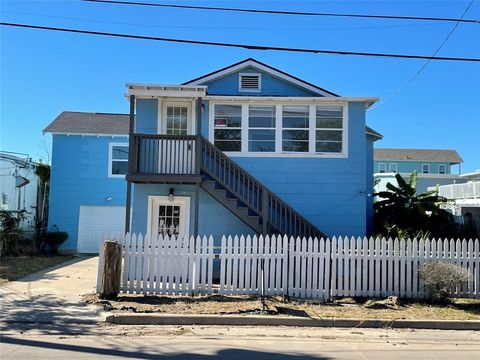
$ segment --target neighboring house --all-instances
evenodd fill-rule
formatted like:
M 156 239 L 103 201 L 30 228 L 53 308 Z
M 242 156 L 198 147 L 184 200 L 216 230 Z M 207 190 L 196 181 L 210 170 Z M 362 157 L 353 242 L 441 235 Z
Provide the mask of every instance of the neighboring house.
M 460 165 L 463 161 L 456 150 L 414 149 L 374 148 L 374 167 L 375 177 L 379 183 L 376 188 L 377 191 L 384 191 L 387 183 L 390 182 L 396 185 L 395 174 L 400 173 L 406 180 L 413 171 L 417 171 L 417 192 L 421 193 L 426 191 L 428 187 L 439 185 L 458 183 L 462 183 L 467 181 L 457 174 L 452 173 L 452 168 L 458 164 L 458 174 L 460 171 Z
M 35 173 L 36 165 L 28 156 L 23 157 L 17 156 L 21 154 L 6 152 L 0 152 L 0 191 L 1 195 L 0 202 L 0 210 L 7 210 L 17 215 L 23 211 L 23 219 L 20 226 L 27 237 L 33 235 L 35 229 L 38 187 L 39 179 Z
M 179 235 L 212 235 L 218 245 L 223 234 L 286 234 L 298 236 L 362 236 L 370 233 L 373 210 L 373 143 L 382 136 L 366 126 L 366 109 L 378 99 L 370 97 L 343 97 L 255 60 L 248 59 L 178 85 L 127 84 L 130 115 L 64 112 L 44 130 L 53 134 L 50 222 L 69 232 L 70 236 L 63 249 L 84 252 L 96 252 L 103 233 L 128 231 L 140 233 Z
M 478 234 L 480 234 L 480 169 L 473 172 L 460 175 L 461 179 L 466 181 L 465 183 L 444 185 L 438 187 L 439 193 L 442 196 L 453 201 L 446 206 L 457 217 L 457 221 L 464 223 L 469 223 L 476 227 Z M 434 188 L 430 188 L 432 191 Z

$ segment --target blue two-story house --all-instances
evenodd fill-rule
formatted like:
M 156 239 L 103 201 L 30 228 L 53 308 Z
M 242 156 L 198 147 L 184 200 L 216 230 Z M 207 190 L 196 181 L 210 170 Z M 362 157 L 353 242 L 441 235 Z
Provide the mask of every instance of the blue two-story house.
M 130 104 L 130 114 L 63 113 L 44 130 L 53 134 L 50 222 L 69 232 L 70 236 L 63 250 L 86 252 L 97 252 L 99 240 L 110 232 L 128 232 L 176 235 L 213 235 L 218 244 L 223 234 L 285 234 L 303 236 L 361 236 L 369 234 L 373 211 L 373 143 L 382 136 L 366 126 L 366 109 L 378 99 L 371 97 L 343 97 L 253 59 L 248 59 L 178 85 L 152 84 L 127 84 L 126 96 Z

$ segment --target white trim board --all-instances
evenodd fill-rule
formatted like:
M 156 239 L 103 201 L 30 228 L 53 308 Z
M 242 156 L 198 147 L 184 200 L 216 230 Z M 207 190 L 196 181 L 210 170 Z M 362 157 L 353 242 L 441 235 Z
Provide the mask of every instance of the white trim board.
M 378 101 L 379 97 L 305 97 L 263 96 L 237 96 L 209 95 L 205 95 L 204 100 L 220 101 L 243 102 L 268 102 L 273 104 L 280 103 L 284 104 L 291 102 L 296 104 L 301 103 L 334 103 L 361 102 L 365 102 L 367 107 Z
M 63 132 L 52 132 L 49 134 L 56 135 L 76 136 L 82 136 L 82 137 L 86 136 L 103 137 L 110 137 L 114 138 L 118 137 L 127 138 L 128 140 L 128 133 L 126 134 L 109 134 L 101 133 L 103 134 L 91 133 L 81 133 Z

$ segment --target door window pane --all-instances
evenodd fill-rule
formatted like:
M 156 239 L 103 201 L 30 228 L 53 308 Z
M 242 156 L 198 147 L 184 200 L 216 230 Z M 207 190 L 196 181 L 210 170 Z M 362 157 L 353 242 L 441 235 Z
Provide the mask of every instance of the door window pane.
M 167 113 L 166 122 L 167 126 L 166 131 L 167 134 L 176 135 L 187 135 L 188 127 L 188 111 L 187 107 L 183 106 L 167 106 Z
M 178 236 L 180 229 L 180 206 L 159 205 L 158 231 L 158 234 L 163 236 L 167 235 L 170 236 Z

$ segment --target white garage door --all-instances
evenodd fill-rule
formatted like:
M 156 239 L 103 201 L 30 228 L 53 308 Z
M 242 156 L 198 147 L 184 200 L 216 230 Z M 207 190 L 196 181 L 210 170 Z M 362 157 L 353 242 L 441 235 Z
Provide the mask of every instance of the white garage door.
M 100 241 L 106 236 L 110 235 L 120 235 L 124 232 L 125 222 L 125 207 L 121 206 L 80 206 L 78 237 L 78 252 L 83 253 L 98 253 Z

